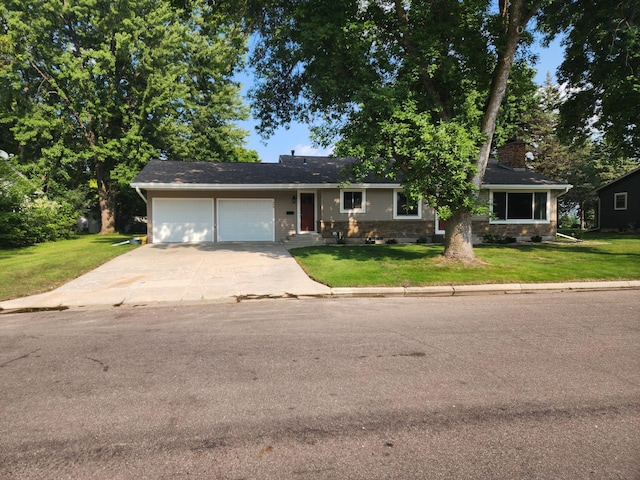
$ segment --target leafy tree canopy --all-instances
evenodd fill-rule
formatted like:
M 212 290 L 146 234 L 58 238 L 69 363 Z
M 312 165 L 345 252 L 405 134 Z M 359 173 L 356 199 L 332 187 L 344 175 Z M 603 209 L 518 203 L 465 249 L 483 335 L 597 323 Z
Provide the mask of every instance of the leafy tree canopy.
M 560 117 L 559 111 L 565 100 L 560 87 L 552 82 L 551 78 L 548 74 L 544 86 L 540 88 L 536 95 L 537 104 L 528 110 L 521 120 L 523 129 L 521 138 L 527 141 L 533 155 L 528 164 L 535 171 L 573 185 L 572 189 L 558 199 L 560 212 L 565 214 L 578 213 L 581 228 L 586 228 L 586 222 L 594 219 L 594 213 L 596 198 L 592 191 L 599 187 L 637 167 L 637 162 L 627 158 L 619 157 L 616 151 L 601 138 L 588 138 L 582 143 L 572 145 L 557 134 Z
M 489 0 L 421 2 L 323 1 L 255 2 L 254 24 L 260 35 L 252 57 L 257 76 L 257 86 L 251 95 L 261 122 L 260 132 L 268 136 L 279 126 L 295 120 L 309 123 L 320 119 L 332 127 L 323 131 L 318 139 L 349 138 L 341 127 L 355 119 L 376 120 L 389 117 L 393 109 L 402 109 L 407 102 L 428 115 L 433 123 L 456 120 L 477 126 L 490 89 L 497 60 L 497 49 L 502 47 L 505 20 Z M 526 62 L 532 58 L 524 53 L 517 58 L 512 74 L 513 84 L 532 95 L 534 90 L 531 80 L 534 72 Z M 532 36 L 523 31 L 525 40 L 530 41 Z
M 594 129 L 604 136 L 609 146 L 615 149 L 618 155 L 640 159 L 640 118 L 638 111 L 640 100 L 640 6 L 636 0 L 592 0 L 584 1 L 551 1 L 545 9 L 541 24 L 550 38 L 562 33 L 565 56 L 558 73 L 559 82 L 566 83 L 568 97 L 561 107 L 561 126 L 565 135 L 572 139 L 582 140 L 594 134 Z
M 445 254 L 458 258 L 472 259 L 470 224 L 470 213 L 477 207 L 476 194 L 482 179 L 494 134 L 503 141 L 514 128 L 505 118 L 512 120 L 534 98 L 533 71 L 528 65 L 529 57 L 524 48 L 516 55 L 517 44 L 525 45 L 533 38 L 525 27 L 540 5 L 533 0 L 516 0 L 495 3 L 489 0 L 386 1 L 322 0 L 249 1 L 249 23 L 258 33 L 252 61 L 259 82 L 251 95 L 264 134 L 269 135 L 277 127 L 295 120 L 305 122 L 320 121 L 315 133 L 320 144 L 336 143 L 336 154 L 354 156 L 362 160 L 361 172 L 376 171 L 401 180 L 409 194 L 424 197 L 445 216 L 449 213 L 452 219 L 447 228 Z M 503 121 L 497 119 L 498 108 L 505 98 Z M 464 247 L 454 247 L 456 235 Z M 458 227 L 463 216 L 466 222 L 463 228 Z M 465 231 L 464 238 L 456 234 Z
M 188 160 L 255 161 L 258 155 L 243 148 L 244 131 L 233 124 L 248 115 L 239 98 L 239 87 L 231 79 L 244 54 L 246 37 L 230 16 L 217 11 L 212 2 L 192 0 L 186 11 L 165 0 L 6 0 L 0 7 L 0 103 L 3 110 L 1 131 L 12 136 L 7 142 L 17 146 L 19 159 L 46 182 L 66 188 L 65 184 L 87 183 L 87 172 L 96 180 L 104 232 L 113 230 L 115 192 L 125 187 L 145 162 L 156 156 Z

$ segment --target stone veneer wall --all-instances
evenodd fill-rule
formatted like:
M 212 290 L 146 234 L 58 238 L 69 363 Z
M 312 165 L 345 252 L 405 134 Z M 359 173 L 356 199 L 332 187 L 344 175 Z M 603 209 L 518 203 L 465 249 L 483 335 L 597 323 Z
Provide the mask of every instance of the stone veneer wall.
M 363 242 L 368 238 L 397 239 L 395 240 L 409 239 L 414 240 L 421 237 L 426 237 L 429 242 L 438 241 L 443 241 L 443 235 L 435 235 L 435 221 L 413 221 L 409 220 L 379 221 L 359 221 L 353 219 L 349 221 L 318 221 L 318 232 L 326 239 L 336 239 L 332 232 L 342 232 L 343 238 L 357 242 Z M 554 221 L 548 224 L 490 224 L 488 220 L 473 220 L 472 226 L 473 230 L 474 243 L 482 243 L 484 234 L 489 233 L 494 235 L 511 236 L 522 241 L 529 241 L 532 236 L 540 235 L 544 240 L 551 240 L 555 238 L 556 225 Z
M 555 238 L 556 226 L 556 222 L 551 222 L 547 224 L 491 224 L 487 221 L 474 221 L 472 227 L 474 236 L 481 242 L 483 235 L 487 233 L 495 235 L 508 236 L 514 237 L 519 240 L 529 241 L 532 236 L 540 235 L 544 240 L 551 240 Z
M 434 221 L 399 220 L 387 221 L 361 221 L 353 219 L 347 221 L 318 221 L 318 231 L 325 238 L 335 238 L 332 232 L 341 232 L 344 238 L 364 241 L 367 238 L 373 238 L 377 237 L 387 239 L 394 238 L 398 240 L 404 238 L 416 239 L 420 237 L 429 237 L 433 236 L 435 226 Z

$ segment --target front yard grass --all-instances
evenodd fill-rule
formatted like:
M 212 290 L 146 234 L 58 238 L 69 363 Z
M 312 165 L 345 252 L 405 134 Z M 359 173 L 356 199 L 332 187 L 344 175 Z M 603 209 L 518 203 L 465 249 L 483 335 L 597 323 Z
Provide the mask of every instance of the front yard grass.
M 13 249 L 0 249 L 0 301 L 41 293 L 51 290 L 93 269 L 109 260 L 130 250 L 135 247 L 131 245 L 113 247 L 112 244 L 132 238 L 114 234 L 112 235 L 78 235 L 68 240 L 45 243 L 23 248 Z
M 510 245 L 477 245 L 475 249 L 478 262 L 467 266 L 445 261 L 442 255 L 443 245 L 347 245 L 299 248 L 290 251 L 309 275 L 317 281 L 334 287 L 383 286 L 411 286 L 498 283 L 520 283 L 640 279 L 640 235 L 590 235 L 581 243 L 526 243 Z M 69 240 L 47 243 L 19 249 L 0 249 L 0 301 L 49 291 L 132 249 L 132 245 L 113 247 L 112 244 L 131 238 L 116 234 L 107 236 L 91 235 L 79 235 Z
M 290 251 L 308 275 L 319 282 L 334 287 L 389 286 L 413 286 L 498 283 L 521 283 L 640 279 L 640 235 L 588 234 L 582 243 L 523 243 L 507 245 L 475 245 L 477 262 L 467 266 L 454 262 L 446 261 L 442 255 L 444 247 L 440 245 L 419 244 L 322 246 L 294 249 Z

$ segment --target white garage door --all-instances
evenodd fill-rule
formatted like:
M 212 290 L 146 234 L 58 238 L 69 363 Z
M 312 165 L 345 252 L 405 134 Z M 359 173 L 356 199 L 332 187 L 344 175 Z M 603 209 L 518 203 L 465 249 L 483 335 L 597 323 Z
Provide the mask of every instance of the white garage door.
M 202 199 L 154 198 L 152 221 L 154 243 L 204 242 L 213 242 L 213 199 Z
M 218 220 L 217 224 L 218 230 L 218 241 L 274 241 L 275 237 L 274 226 L 274 199 L 219 199 L 217 204 Z

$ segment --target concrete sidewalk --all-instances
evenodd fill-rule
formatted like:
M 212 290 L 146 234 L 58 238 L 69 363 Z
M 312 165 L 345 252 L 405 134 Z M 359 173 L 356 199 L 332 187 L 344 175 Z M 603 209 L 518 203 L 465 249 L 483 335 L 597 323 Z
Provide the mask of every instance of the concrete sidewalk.
M 230 302 L 256 298 L 325 297 L 383 297 L 480 295 L 630 289 L 640 289 L 640 281 L 586 282 L 531 284 L 503 284 L 415 287 L 403 287 L 331 288 L 311 280 L 304 272 L 283 245 L 274 243 L 220 243 L 216 244 L 163 244 L 145 245 L 122 255 L 86 274 L 50 292 L 7 301 L 0 303 L 0 313 L 7 313 L 28 310 L 130 305 L 131 306 L 165 303 Z

